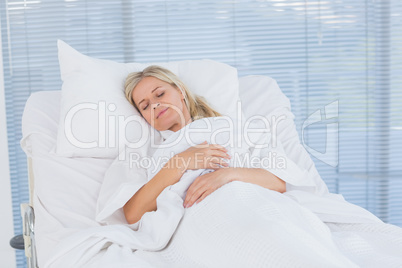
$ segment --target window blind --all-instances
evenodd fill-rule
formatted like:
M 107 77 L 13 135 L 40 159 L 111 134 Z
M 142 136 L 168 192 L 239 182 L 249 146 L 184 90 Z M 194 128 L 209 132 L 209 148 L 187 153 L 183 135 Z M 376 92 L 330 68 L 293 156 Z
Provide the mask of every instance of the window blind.
M 59 75 L 56 42 L 58 38 L 64 40 L 81 52 L 90 56 L 122 62 L 154 62 L 209 58 L 229 64 L 237 68 L 240 76 L 251 75 L 267 75 L 276 79 L 283 92 L 290 98 L 298 132 L 305 147 L 310 153 L 320 174 L 332 193 L 340 193 L 349 201 L 369 210 L 386 222 L 402 226 L 402 105 L 402 2 L 398 0 L 323 0 L 307 1 L 293 0 L 227 1 L 129 1 L 57 0 L 37 1 L 5 0 L 0 2 L 0 11 L 9 147 L 15 233 L 22 232 L 19 210 L 19 203 L 28 201 L 26 158 L 19 146 L 21 135 L 21 117 L 25 102 L 32 92 L 46 90 L 60 90 L 61 86 Z M 17 252 L 18 266 L 24 267 L 24 256 Z M 308 126 L 308 121 L 316 121 Z

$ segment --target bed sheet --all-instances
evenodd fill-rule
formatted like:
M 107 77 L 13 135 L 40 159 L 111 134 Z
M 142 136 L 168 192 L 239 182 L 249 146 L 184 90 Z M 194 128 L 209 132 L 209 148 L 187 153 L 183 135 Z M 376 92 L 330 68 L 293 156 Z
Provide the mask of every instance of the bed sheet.
M 23 137 L 20 143 L 22 148 L 27 155 L 32 158 L 32 163 L 34 178 L 34 191 L 33 202 L 35 213 L 35 227 L 38 262 L 39 267 L 43 267 L 44 262 L 52 255 L 53 249 L 57 246 L 58 242 L 76 231 L 89 226 L 100 226 L 95 220 L 95 207 L 98 194 L 105 173 L 114 159 L 100 158 L 67 158 L 56 155 L 54 150 L 56 141 L 61 91 L 44 91 L 31 94 L 24 111 L 22 122 Z

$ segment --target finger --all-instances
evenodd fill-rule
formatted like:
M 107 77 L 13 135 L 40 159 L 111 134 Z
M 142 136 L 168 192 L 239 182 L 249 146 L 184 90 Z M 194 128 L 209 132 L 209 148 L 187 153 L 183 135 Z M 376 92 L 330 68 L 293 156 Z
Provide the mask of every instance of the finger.
M 231 157 L 228 153 L 220 151 L 221 150 L 213 150 L 215 151 L 211 152 L 211 155 L 216 156 L 222 157 L 223 158 L 230 159 Z
M 226 151 L 228 150 L 223 146 L 219 144 L 215 144 L 211 143 L 210 142 L 209 147 L 216 149 L 218 149 Z
M 191 198 L 187 204 L 187 207 L 191 207 L 194 203 L 197 200 L 208 190 L 206 189 L 201 189 L 197 191 Z
M 230 164 L 226 162 L 221 159 L 219 160 L 213 162 L 213 163 L 220 168 L 223 167 L 228 167 L 229 165 Z
M 214 164 L 223 166 L 227 166 L 229 165 L 225 160 L 224 158 L 218 157 L 211 157 L 210 162 L 214 163 Z
M 193 188 L 194 183 L 193 181 L 193 184 L 188 188 L 185 199 L 183 203 L 184 207 L 186 207 L 190 200 L 193 195 L 193 191 L 194 187 Z
M 183 203 L 183 207 L 185 207 L 185 209 L 188 205 L 191 199 L 191 196 L 187 194 Z
M 195 147 L 200 148 L 205 148 L 209 146 L 207 142 L 208 141 L 204 141 L 201 143 L 196 145 Z
M 203 176 L 198 176 L 189 187 L 187 191 L 185 199 L 183 203 L 185 205 L 191 200 L 192 196 L 196 193 L 198 189 L 202 187 L 200 177 L 202 177 Z
M 228 151 L 224 146 L 217 144 L 210 144 L 208 145 L 212 148 L 210 149 L 215 149 L 220 150 L 226 153 Z
M 196 204 L 197 204 L 203 200 L 204 199 L 206 199 L 204 198 L 213 192 L 214 191 L 209 190 L 211 191 L 205 191 L 202 195 L 196 202 Z
M 213 162 L 209 162 L 208 164 L 208 168 L 212 169 L 217 170 L 221 168 L 219 165 L 219 164 Z
M 187 193 L 186 198 L 185 196 L 185 200 L 183 204 L 185 208 L 189 207 L 189 205 L 191 201 L 192 200 L 195 193 Z

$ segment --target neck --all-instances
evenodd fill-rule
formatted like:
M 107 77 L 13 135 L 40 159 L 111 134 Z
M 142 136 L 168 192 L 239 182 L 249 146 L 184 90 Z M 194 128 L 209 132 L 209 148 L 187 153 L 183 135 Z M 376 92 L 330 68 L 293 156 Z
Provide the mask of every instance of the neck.
M 182 127 L 181 124 L 181 122 L 179 122 L 175 124 L 170 128 L 168 129 L 175 132 L 179 130 L 190 123 L 193 122 L 193 121 L 190 115 L 188 114 L 186 114 L 185 123 Z

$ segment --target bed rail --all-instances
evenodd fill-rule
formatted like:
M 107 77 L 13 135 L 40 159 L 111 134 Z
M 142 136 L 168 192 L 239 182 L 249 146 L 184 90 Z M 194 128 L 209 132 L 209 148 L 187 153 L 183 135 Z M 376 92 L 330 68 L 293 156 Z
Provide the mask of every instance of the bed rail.
M 21 214 L 23 221 L 23 231 L 24 245 L 25 255 L 27 259 L 27 267 L 30 268 L 37 268 L 36 251 L 35 244 L 35 238 L 34 227 L 35 219 L 33 207 L 30 204 L 24 203 L 22 204 L 21 205 Z
M 37 258 L 35 242 L 35 233 L 34 229 L 35 225 L 35 217 L 33 205 L 34 183 L 34 178 L 32 166 L 32 160 L 29 156 L 27 159 L 28 169 L 29 191 L 29 204 L 25 203 L 20 205 L 21 209 L 21 214 L 23 222 L 23 233 L 24 243 L 25 255 L 27 259 L 27 268 L 38 268 L 37 263 Z

